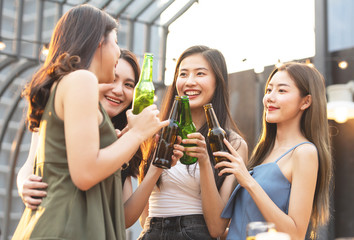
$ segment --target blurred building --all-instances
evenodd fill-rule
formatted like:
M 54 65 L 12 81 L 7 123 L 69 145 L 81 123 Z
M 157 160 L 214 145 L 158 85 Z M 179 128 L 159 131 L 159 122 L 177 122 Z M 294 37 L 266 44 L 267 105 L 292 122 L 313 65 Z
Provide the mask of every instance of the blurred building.
M 23 212 L 24 206 L 17 192 L 16 181 L 17 172 L 26 160 L 30 145 L 31 133 L 26 129 L 24 120 L 26 105 L 25 101 L 21 98 L 21 91 L 32 75 L 39 67 L 45 58 L 45 51 L 56 23 L 61 16 L 71 8 L 79 4 L 87 3 L 104 10 L 119 20 L 118 41 L 119 46 L 133 51 L 138 57 L 141 64 L 145 52 L 150 52 L 154 54 L 154 81 L 157 95 L 162 95 L 165 87 L 163 83 L 166 53 L 166 41 L 169 25 L 177 19 L 198 0 L 185 0 L 179 1 L 169 0 L 62 0 L 0 0 L 0 45 L 0 63 L 0 217 L 1 239 L 10 239 Z M 127 239 L 136 239 L 141 229 L 138 223 L 127 230 Z
M 62 14 L 75 5 L 85 2 L 106 10 L 120 21 L 121 26 L 118 37 L 120 47 L 130 49 L 142 59 L 144 52 L 154 52 L 154 77 L 158 96 L 162 96 L 165 88 L 163 82 L 165 70 L 166 40 L 169 25 L 188 9 L 197 0 L 86 0 L 0 0 L 0 41 L 6 44 L 6 48 L 0 51 L 0 217 L 1 239 L 10 239 L 24 208 L 22 201 L 18 196 L 16 181 L 17 172 L 27 158 L 31 134 L 26 129 L 24 123 L 25 102 L 21 98 L 20 94 L 24 84 L 28 81 L 43 59 L 41 51 L 49 41 L 55 24 Z M 315 0 L 315 9 L 316 55 L 310 59 L 325 77 L 327 86 L 335 84 L 344 84 L 354 79 L 354 0 Z M 354 168 L 354 120 L 350 119 L 343 124 L 330 120 L 335 174 L 333 185 L 332 208 L 332 218 L 330 223 L 321 230 L 319 239 L 330 240 L 341 237 L 354 237 L 354 176 L 352 172 Z M 263 73 L 250 70 L 230 74 L 230 108 L 234 119 L 244 134 L 251 150 L 257 141 L 261 129 L 262 101 L 265 81 L 274 66 L 265 66 Z M 135 239 L 141 228 L 137 222 L 127 233 L 128 239 Z M 347 68 L 341 68 L 338 64 L 343 61 L 347 62 Z M 171 17 L 160 18 L 169 11 Z M 308 59 L 296 59 L 304 62 Z
M 341 84 L 347 84 L 354 79 L 354 1 L 350 0 L 315 0 L 315 23 L 316 45 L 316 53 L 314 57 L 309 59 L 297 59 L 296 61 L 307 62 L 312 62 L 316 67 L 324 76 L 326 80 L 326 86 Z M 334 165 L 334 175 L 332 193 L 331 220 L 329 224 L 321 229 L 319 240 L 332 240 L 338 238 L 351 237 L 350 239 L 354 238 L 354 148 L 354 119 L 349 119 L 343 123 L 339 123 L 333 120 L 329 120 L 330 130 L 330 134 L 332 138 L 332 149 Z M 262 99 L 265 83 L 274 66 L 265 66 L 264 71 L 255 73 L 254 69 L 230 74 L 230 87 L 231 95 L 230 107 L 234 119 L 243 133 L 249 145 L 249 149 L 252 150 L 258 139 L 260 133 L 262 112 L 263 110 Z M 354 93 L 352 92 L 351 104 L 353 101 L 353 97 Z
M 346 237 L 354 237 L 354 173 L 354 119 L 349 119 L 343 123 L 338 123 L 335 121 L 330 121 L 332 137 L 334 165 L 335 169 L 333 204 L 333 209 L 332 213 L 333 219 L 332 231 L 335 238 Z M 354 2 L 350 0 L 328 0 L 327 5 L 328 37 L 328 55 L 327 60 L 330 77 L 331 77 L 329 84 L 333 85 L 342 84 L 346 84 L 354 79 Z M 353 94 L 351 99 L 353 102 Z

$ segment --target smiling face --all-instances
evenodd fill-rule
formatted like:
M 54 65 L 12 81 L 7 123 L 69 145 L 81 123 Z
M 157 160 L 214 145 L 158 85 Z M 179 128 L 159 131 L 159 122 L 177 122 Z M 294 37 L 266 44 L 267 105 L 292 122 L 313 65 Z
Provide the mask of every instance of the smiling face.
M 99 84 L 100 97 L 100 101 L 103 107 L 106 111 L 110 118 L 111 118 L 117 115 L 127 108 L 131 103 L 133 98 L 133 94 L 135 85 L 134 77 L 135 77 L 133 69 L 131 65 L 127 61 L 123 59 L 119 59 L 118 63 L 116 67 L 116 74 L 114 82 L 109 84 Z
M 176 85 L 177 93 L 181 96 L 185 95 L 189 96 L 191 109 L 198 108 L 202 108 L 203 104 L 210 103 L 213 97 L 216 86 L 216 82 L 215 75 L 210 65 L 206 59 L 202 55 L 198 53 L 189 56 L 182 60 L 179 69 Z
M 302 115 L 307 106 L 306 103 L 306 97 L 301 97 L 300 92 L 298 88 L 295 83 L 286 71 L 277 71 L 274 75 L 270 81 L 266 89 L 266 94 L 264 95 L 263 102 L 265 108 L 266 114 L 266 121 L 269 123 L 281 123 L 294 120 L 296 121 L 300 121 Z

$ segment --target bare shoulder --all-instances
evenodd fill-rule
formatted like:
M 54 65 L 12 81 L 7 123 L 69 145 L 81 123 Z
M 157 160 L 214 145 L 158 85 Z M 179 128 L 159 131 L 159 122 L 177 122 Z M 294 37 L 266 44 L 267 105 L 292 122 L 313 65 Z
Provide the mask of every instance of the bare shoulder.
M 94 106 L 98 101 L 98 81 L 96 76 L 91 72 L 87 70 L 81 69 L 82 70 L 77 70 L 70 73 L 64 76 L 58 84 L 57 98 L 59 102 L 67 106 L 67 104 L 72 105 L 69 107 L 73 107 L 74 102 L 77 106 L 79 108 L 85 107 L 90 105 Z M 60 114 L 60 105 L 57 105 L 57 114 L 60 116 L 64 116 Z
M 72 72 L 63 77 L 62 81 L 62 85 L 81 85 L 85 84 L 85 86 L 93 85 L 97 85 L 98 84 L 98 80 L 96 76 L 91 72 L 87 70 L 83 69 L 81 69 Z
M 318 159 L 317 158 L 317 149 L 315 145 L 311 144 L 303 144 L 299 146 L 294 150 L 294 156 L 297 158 L 310 157 Z
M 316 146 L 312 144 L 302 144 L 295 149 L 292 158 L 293 156 L 294 161 L 293 162 L 295 168 L 308 168 L 312 167 L 317 169 L 318 167 L 318 154 Z
M 233 130 L 229 130 L 229 137 L 228 135 L 229 141 L 235 150 L 242 156 L 246 163 L 248 160 L 248 146 L 245 140 L 238 134 L 234 131 Z
M 74 71 L 70 73 L 66 76 L 70 77 L 69 76 L 71 77 L 78 78 L 82 79 L 80 78 L 83 78 L 92 79 L 97 80 L 97 78 L 93 73 L 88 70 L 84 69 L 81 69 Z
M 229 139 L 229 141 L 236 150 L 239 148 L 247 148 L 247 144 L 245 140 L 238 134 L 234 131 L 233 130 L 229 130 L 228 141 Z

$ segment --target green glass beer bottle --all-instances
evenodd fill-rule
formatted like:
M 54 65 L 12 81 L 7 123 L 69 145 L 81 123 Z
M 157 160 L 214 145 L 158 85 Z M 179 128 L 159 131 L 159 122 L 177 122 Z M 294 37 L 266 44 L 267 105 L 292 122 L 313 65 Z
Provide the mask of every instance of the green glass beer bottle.
M 132 110 L 133 114 L 139 114 L 144 108 L 153 104 L 154 97 L 154 93 L 155 91 L 152 79 L 153 67 L 153 54 L 149 53 L 145 53 L 141 72 L 138 83 L 137 84 L 134 90 L 133 104 L 133 108 Z
M 179 124 L 178 126 L 180 107 L 181 97 L 175 95 L 175 99 L 169 116 L 169 125 L 163 128 L 158 145 L 156 152 L 155 158 L 152 164 L 160 168 L 167 169 L 171 169 L 171 158 L 173 154 L 174 144 L 176 140 L 178 134 Z
M 196 128 L 192 120 L 191 111 L 189 103 L 189 97 L 187 96 L 182 96 L 181 99 L 181 109 L 179 125 L 179 135 L 180 135 L 182 139 L 187 139 L 188 134 L 196 132 Z M 192 157 L 188 155 L 184 152 L 184 154 L 182 158 L 180 158 L 180 162 L 183 164 L 188 165 L 196 163 L 197 159 L 196 157 Z M 196 146 L 195 144 L 181 144 L 186 147 L 191 147 Z
M 208 103 L 203 106 L 204 108 L 208 126 L 209 130 L 208 131 L 208 139 L 209 145 L 213 153 L 214 152 L 220 151 L 225 152 L 229 152 L 228 148 L 226 146 L 223 141 L 224 138 L 226 138 L 226 132 L 221 128 L 211 103 Z M 227 161 L 231 162 L 226 158 L 224 157 L 214 156 L 215 162 L 216 163 L 218 163 L 222 161 Z M 223 167 L 217 169 L 220 171 L 225 168 Z M 222 175 L 230 175 L 230 173 L 225 173 Z

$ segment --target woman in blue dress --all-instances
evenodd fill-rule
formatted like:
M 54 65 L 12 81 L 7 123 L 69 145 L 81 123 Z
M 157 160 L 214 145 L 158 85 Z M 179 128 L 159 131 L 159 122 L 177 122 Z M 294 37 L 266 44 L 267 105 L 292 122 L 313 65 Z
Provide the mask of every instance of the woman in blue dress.
M 227 239 L 237 239 L 244 240 L 246 236 L 246 226 L 249 222 L 258 221 L 274 222 L 277 231 L 288 233 L 292 240 L 304 239 L 310 222 L 311 222 L 312 237 L 316 237 L 316 230 L 318 226 L 326 223 L 329 217 L 329 186 L 332 175 L 332 166 L 329 141 L 326 101 L 325 83 L 321 74 L 313 67 L 300 63 L 287 63 L 275 69 L 271 74 L 266 82 L 264 98 L 263 130 L 259 141 L 254 150 L 247 167 L 242 159 L 226 140 L 224 140 L 230 149 L 232 154 L 219 152 L 214 155 L 229 157 L 231 163 L 225 162 L 219 163 L 215 167 L 228 167 L 220 172 L 220 174 L 227 172 L 234 174 L 239 184 L 235 189 L 230 198 L 218 221 L 218 227 L 225 229 L 229 223 L 229 231 Z

